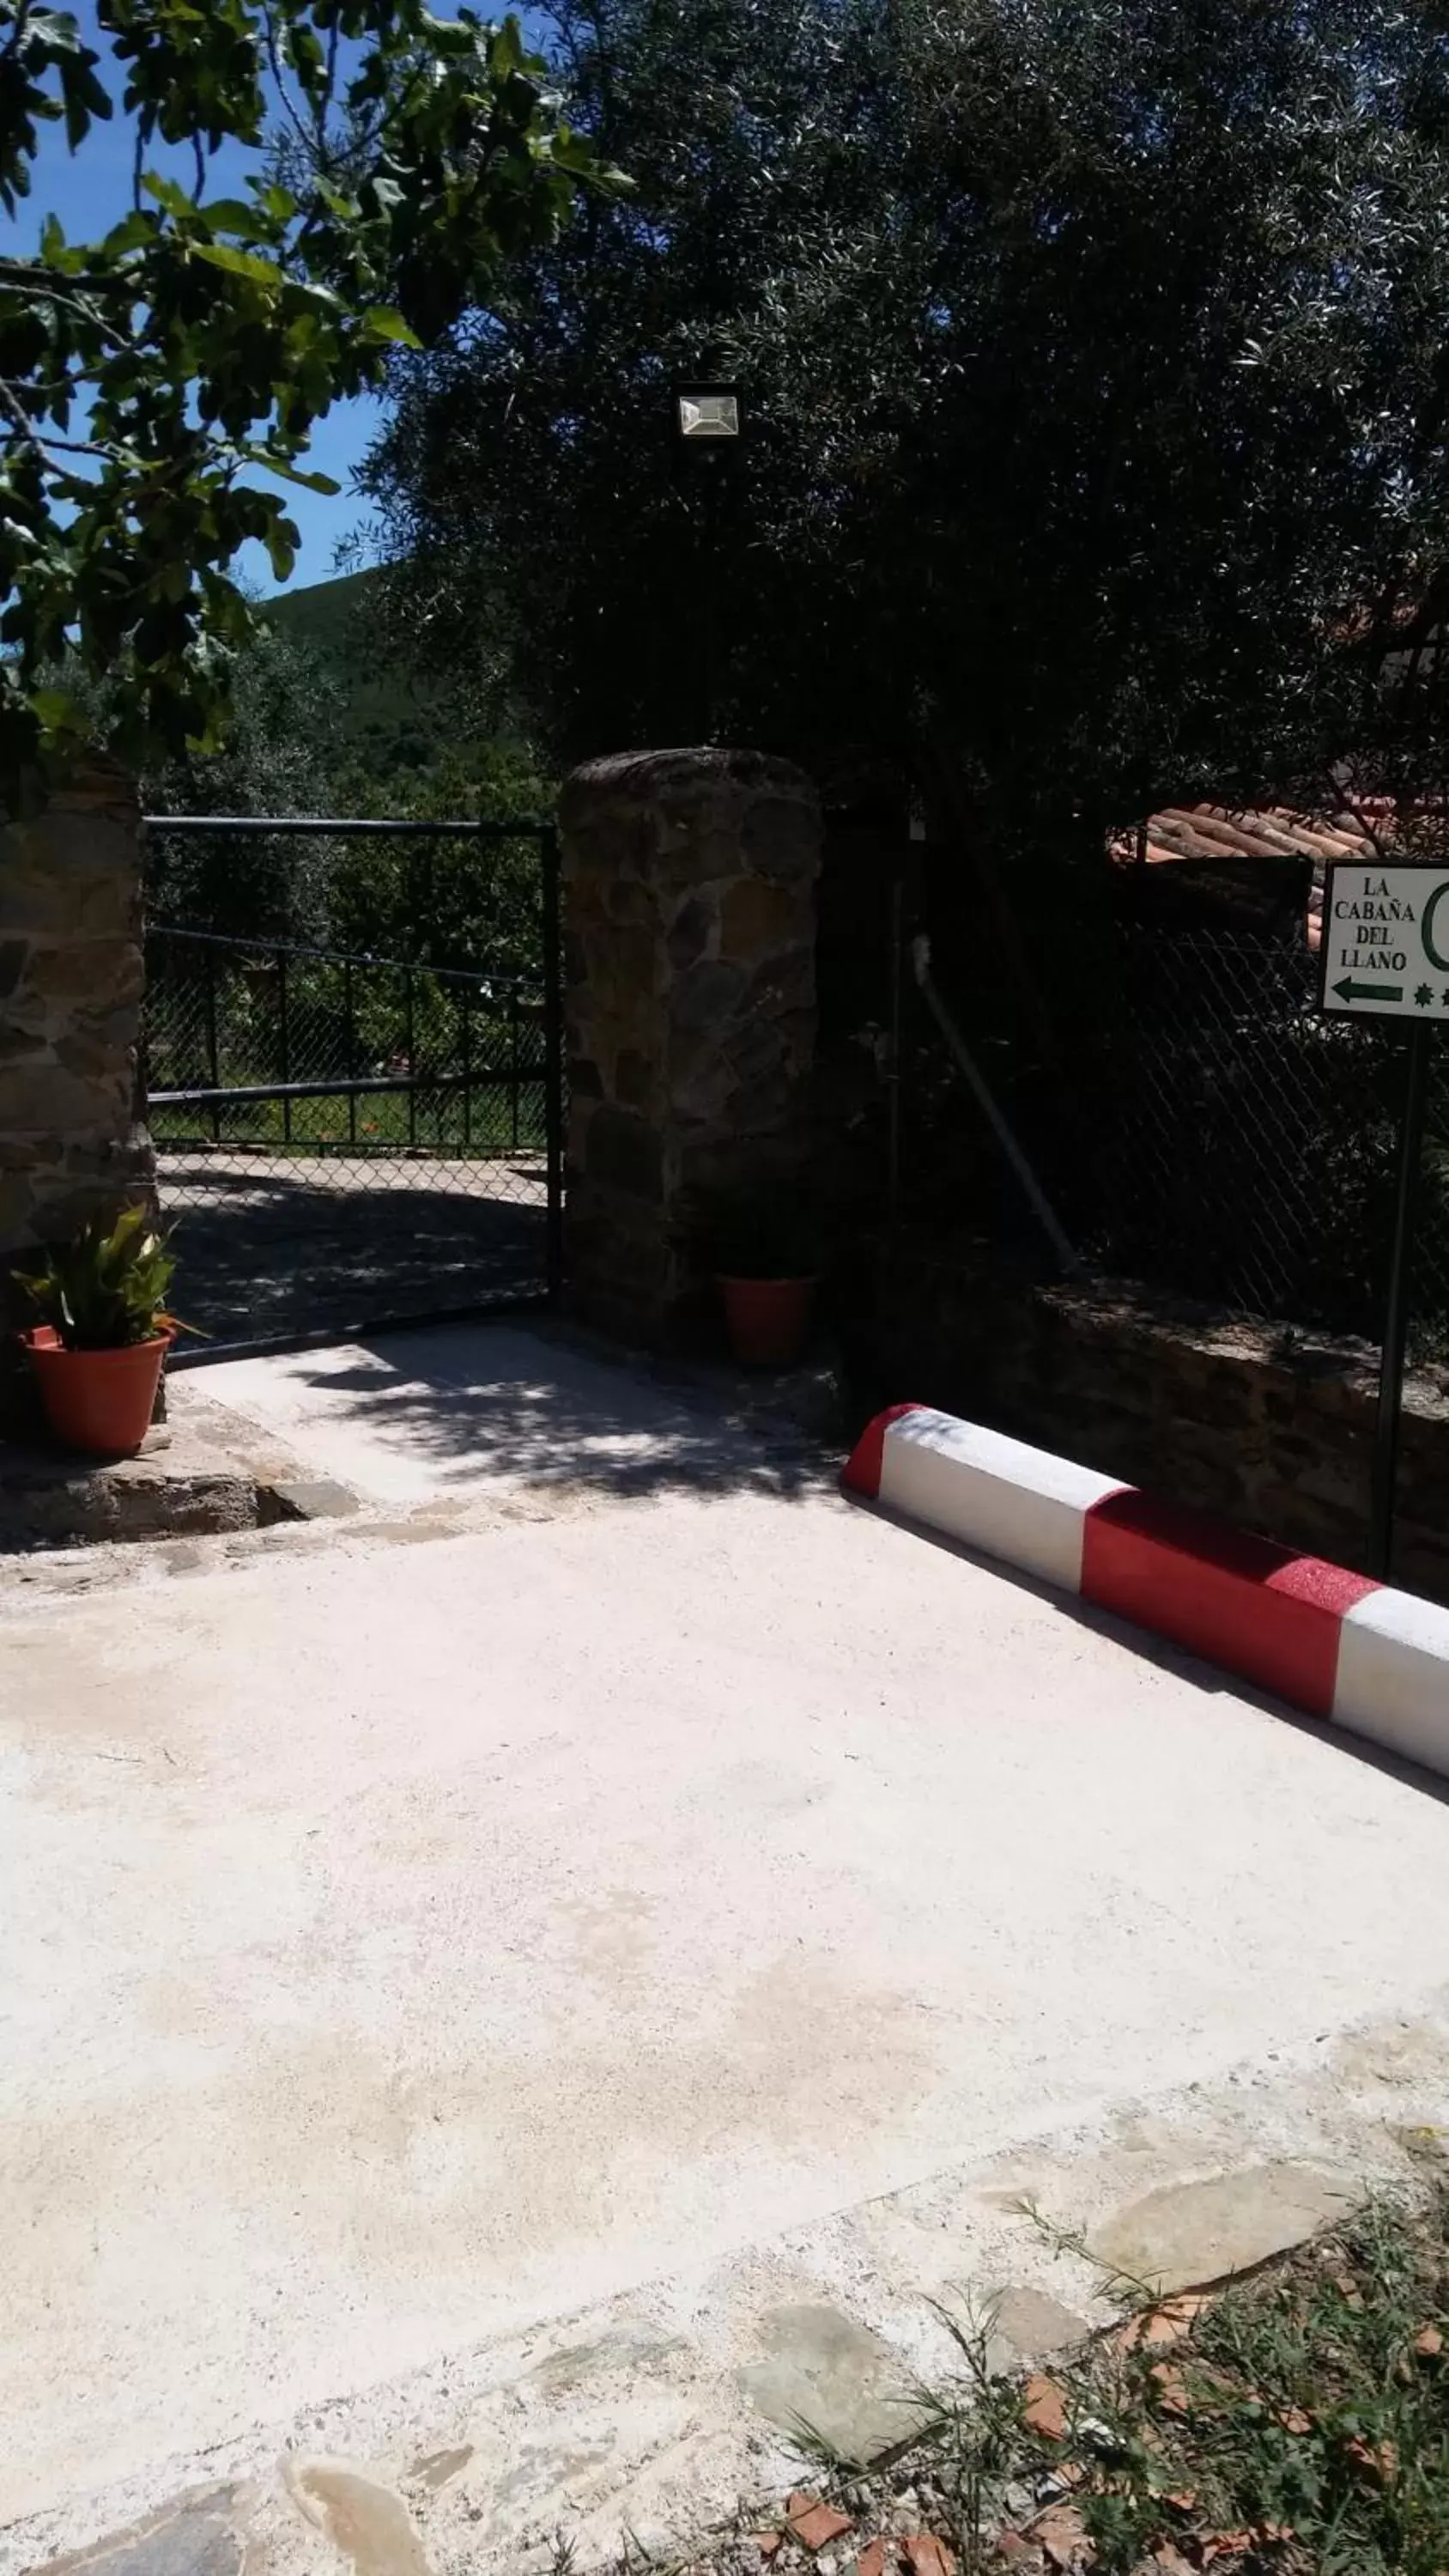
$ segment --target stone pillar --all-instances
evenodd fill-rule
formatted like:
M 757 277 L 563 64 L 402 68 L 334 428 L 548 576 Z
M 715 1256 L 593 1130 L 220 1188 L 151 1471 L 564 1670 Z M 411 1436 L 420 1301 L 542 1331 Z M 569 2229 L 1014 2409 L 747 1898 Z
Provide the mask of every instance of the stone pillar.
M 570 1098 L 567 1163 L 566 1276 L 572 1310 L 603 1328 L 645 1343 L 686 1335 L 698 1288 L 678 1229 L 690 1190 L 794 1174 L 808 1150 L 807 1092 L 815 1029 L 814 882 L 819 862 L 820 818 L 814 786 L 793 765 L 753 753 L 702 748 L 626 755 L 587 763 L 567 781 L 560 804 Z
M 113 1212 L 154 1190 L 154 1164 L 138 1101 L 138 1046 L 143 983 L 140 810 L 134 782 L 108 761 L 90 760 L 36 817 L 0 828 L 0 1321 L 15 1314 L 8 1273 L 38 1244 L 63 1239 L 96 1212 Z

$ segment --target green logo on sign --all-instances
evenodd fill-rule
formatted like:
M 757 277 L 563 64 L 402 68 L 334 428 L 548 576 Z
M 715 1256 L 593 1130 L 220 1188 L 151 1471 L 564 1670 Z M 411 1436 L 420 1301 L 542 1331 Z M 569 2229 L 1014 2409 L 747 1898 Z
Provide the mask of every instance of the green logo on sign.
M 1436 944 L 1434 936 L 1434 923 L 1438 907 L 1449 893 L 1449 880 L 1438 885 L 1425 903 L 1420 927 L 1424 949 L 1431 963 L 1441 972 L 1449 972 L 1449 957 Z

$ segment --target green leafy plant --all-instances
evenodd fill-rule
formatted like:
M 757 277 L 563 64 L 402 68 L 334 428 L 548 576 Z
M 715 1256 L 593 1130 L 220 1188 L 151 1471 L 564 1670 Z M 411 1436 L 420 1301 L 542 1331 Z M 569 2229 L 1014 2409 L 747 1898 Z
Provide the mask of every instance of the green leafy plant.
M 21 0 L 0 0 L 0 209 L 12 223 L 30 191 L 45 129 L 60 124 L 71 152 L 103 171 L 109 147 L 97 127 L 118 121 L 134 166 L 131 205 L 100 239 L 71 241 L 55 212 L 45 215 L 34 251 L 0 258 L 0 784 L 11 805 L 34 794 L 34 774 L 87 736 L 83 682 L 108 678 L 104 745 L 135 767 L 219 743 L 225 730 L 233 655 L 254 630 L 253 611 L 228 569 L 248 539 L 263 543 L 278 582 L 289 576 L 299 538 L 274 482 L 329 492 L 338 487 L 304 463 L 315 426 L 337 401 L 383 386 L 401 350 L 422 347 L 485 302 L 503 270 L 548 241 L 581 183 L 613 184 L 587 141 L 567 126 L 544 66 L 525 50 L 517 21 L 438 16 L 421 0 L 99 0 L 91 45 L 72 16 Z M 211 193 L 214 156 L 230 152 L 242 193 Z M 151 163 L 179 144 L 192 154 L 184 179 Z
M 797 1182 L 767 1181 L 695 1193 L 687 1208 L 681 1235 L 703 1265 L 717 1276 L 750 1279 L 806 1278 L 815 1276 L 821 1266 L 822 1250 L 819 1218 L 811 1200 Z
M 169 1237 L 155 1230 L 145 1206 L 130 1207 L 110 1226 L 98 1219 L 85 1226 L 68 1244 L 48 1252 L 43 1270 L 33 1273 L 15 1272 L 11 1275 L 68 1350 L 120 1349 L 154 1339 L 159 1333 L 189 1330 L 165 1305 L 176 1264 L 169 1250 Z

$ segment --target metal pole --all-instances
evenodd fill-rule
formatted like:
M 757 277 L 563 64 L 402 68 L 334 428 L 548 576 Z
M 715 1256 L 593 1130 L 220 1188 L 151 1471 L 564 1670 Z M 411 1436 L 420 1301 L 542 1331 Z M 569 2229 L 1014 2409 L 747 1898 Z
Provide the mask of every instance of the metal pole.
M 912 941 L 913 968 L 917 984 L 971 1088 L 1066 1276 L 1080 1276 L 1084 1265 L 1055 1214 L 1011 1128 L 984 1079 L 930 973 L 930 939 L 922 934 Z
M 718 682 L 717 575 L 719 552 L 716 507 L 716 472 L 718 460 L 707 446 L 700 459 L 703 475 L 701 522 L 702 545 L 701 616 L 701 638 L 703 669 L 703 742 L 713 744 L 716 732 L 716 709 Z
M 414 971 L 410 964 L 406 970 L 405 993 L 405 1039 L 409 1085 L 407 1097 L 408 1113 L 409 1145 L 415 1147 L 417 1142 Z
M 471 1050 L 472 986 L 465 984 L 462 989 L 461 1060 L 463 1080 L 462 1096 L 463 1106 L 463 1144 L 465 1152 L 471 1149 Z
M 510 996 L 510 1064 L 511 1138 L 512 1150 L 517 1154 L 520 1143 L 520 1005 L 518 989 L 515 983 Z
M 210 1083 L 214 1092 L 220 1089 L 218 1030 L 217 1025 L 215 952 L 209 948 L 206 953 L 206 1029 Z M 212 1108 L 213 1142 L 219 1146 L 221 1139 L 220 1105 L 214 1101 Z
M 547 1177 L 546 1276 L 550 1298 L 556 1301 L 562 1293 L 564 1269 L 563 1222 L 563 1186 L 564 1182 L 562 982 L 559 905 L 560 883 L 558 838 L 554 827 L 545 827 L 540 837 L 545 1049 L 545 1112 Z
M 279 948 L 277 955 L 279 978 L 279 1030 L 281 1057 L 281 1080 L 284 1085 L 291 1082 L 290 1057 L 287 951 Z M 284 1142 L 290 1145 L 292 1138 L 292 1105 L 290 1096 L 284 1095 L 282 1103 Z
M 444 837 L 497 840 L 514 836 L 519 829 L 538 829 L 534 816 L 481 824 L 472 820 L 432 821 L 413 818 L 356 818 L 313 816 L 211 816 L 147 816 L 142 818 L 153 831 L 208 833 L 225 832 L 228 836 L 285 834 L 430 838 Z
M 1422 1157 L 1428 1086 L 1430 1028 L 1418 1022 L 1408 1034 L 1406 1084 L 1389 1278 L 1381 1356 L 1368 1570 L 1383 1581 L 1390 1577 L 1393 1544 L 1399 1440 L 1411 1288 L 1415 1213 Z
M 355 1083 L 357 1076 L 353 969 L 350 959 L 344 964 L 344 990 L 346 1069 L 349 1084 Z M 357 1142 L 357 1095 L 354 1088 L 348 1094 L 349 1140 L 354 1146 Z
M 887 1223 L 894 1227 L 898 1215 L 900 1175 L 903 985 L 903 927 L 904 881 L 898 874 L 891 887 L 891 1008 L 888 1134 Z

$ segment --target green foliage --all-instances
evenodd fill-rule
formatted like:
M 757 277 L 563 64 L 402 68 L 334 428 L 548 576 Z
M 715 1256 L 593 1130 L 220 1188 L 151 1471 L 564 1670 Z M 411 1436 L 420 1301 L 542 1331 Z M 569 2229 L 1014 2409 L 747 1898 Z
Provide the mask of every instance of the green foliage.
M 85 1227 L 66 1245 L 49 1253 L 39 1273 L 13 1273 L 16 1284 L 28 1295 L 43 1320 L 53 1326 L 65 1348 L 76 1350 L 118 1349 L 151 1340 L 161 1331 L 185 1329 L 166 1307 L 166 1296 L 176 1267 L 165 1236 L 155 1231 L 145 1207 L 132 1207 L 110 1225 L 97 1218 Z
M 268 621 L 235 658 L 229 727 L 221 748 L 208 753 L 190 751 L 153 771 L 143 783 L 147 810 L 160 815 L 325 814 L 334 811 L 332 749 L 344 702 L 341 688 L 322 659 Z M 197 925 L 223 934 L 317 941 L 329 926 L 329 890 L 338 845 L 326 837 L 168 834 L 159 828 L 147 837 L 148 908 L 153 921 Z
M 1395 790 L 1441 768 L 1446 727 L 1434 633 L 1449 603 L 1449 370 L 1441 321 L 1449 285 L 1449 48 L 1440 17 L 1359 0 L 1246 0 L 1229 10 L 1154 0 L 984 0 L 967 11 L 847 0 L 558 0 L 558 57 L 600 152 L 628 148 L 634 196 L 586 203 L 514 272 L 492 327 L 399 362 L 396 417 L 369 470 L 419 632 L 453 663 L 478 662 L 480 614 L 508 643 L 511 679 L 561 755 L 698 731 L 705 590 L 719 643 L 722 721 L 737 737 L 793 749 L 853 739 L 954 763 L 987 827 L 1099 849 L 1102 816 L 1294 777 L 1320 789 L 1330 761 Z M 685 479 L 670 457 L 670 378 L 704 370 L 741 377 L 752 425 L 736 472 Z
M 339 947 L 464 971 L 487 970 L 502 976 L 537 977 L 541 972 L 541 887 L 538 842 L 528 836 L 474 844 L 464 839 L 367 837 L 337 844 L 329 891 L 330 935 Z M 337 780 L 340 812 L 414 819 L 507 821 L 547 814 L 552 785 L 525 750 L 502 743 L 457 750 L 414 778 L 376 780 L 359 768 Z
M 547 242 L 582 181 L 604 177 L 594 153 L 568 126 L 514 23 L 436 17 L 421 0 L 97 0 L 103 51 L 82 41 L 70 17 L 0 0 L 0 199 L 11 212 L 27 192 L 42 125 L 62 121 L 72 151 L 85 150 L 118 103 L 135 136 L 134 208 L 101 241 L 73 244 L 50 215 L 36 257 L 0 259 L 0 645 L 0 785 L 13 803 L 35 761 L 62 754 L 84 724 L 77 702 L 40 676 L 57 663 L 111 678 L 109 743 L 138 767 L 219 741 L 227 704 L 230 652 L 250 634 L 254 614 L 226 569 L 245 540 L 261 540 L 279 581 L 291 571 L 297 531 L 262 475 L 331 490 L 301 464 L 315 423 L 339 397 L 382 384 L 398 351 L 433 337 L 490 291 L 502 269 Z M 270 75 L 292 130 L 285 186 L 263 165 L 238 198 L 207 198 L 207 159 L 227 141 L 262 147 Z M 155 141 L 194 145 L 195 181 L 186 187 L 146 165 Z
M 1413 2193 L 1383 2193 L 1285 2260 L 1229 2282 L 1219 2294 L 1160 2297 L 1148 2284 L 1106 2275 L 1102 2293 L 1128 2310 L 1114 2329 L 1053 2358 L 1049 2376 L 1005 2374 L 994 2365 L 995 2310 L 937 2317 L 956 2348 L 957 2366 L 940 2386 L 911 2391 L 912 2434 L 900 2454 L 864 2470 L 810 2435 L 803 2442 L 864 2529 L 897 2535 L 908 2518 L 936 2532 L 965 2576 L 998 2576 L 1010 2564 L 1129 2576 L 1190 2576 L 1210 2568 L 1245 2576 L 1440 2576 L 1449 2550 L 1449 2194 L 1440 2157 Z M 1043 2229 L 1059 2253 L 1092 2264 L 1082 2237 Z
M 455 751 L 474 729 L 447 676 L 417 671 L 413 639 L 406 630 L 394 635 L 388 622 L 389 589 L 384 572 L 370 567 L 268 600 L 264 614 L 273 632 L 303 648 L 331 678 L 341 697 L 333 735 L 335 772 L 385 789 L 394 803 L 411 792 L 419 774 Z
M 1205 2306 L 1167 2352 L 1149 2336 L 1096 2346 L 1060 2372 L 1070 2427 L 1064 2444 L 1040 2446 L 1084 2472 L 1075 2491 L 1104 2576 L 1137 2569 L 1167 2547 L 1203 2564 L 1216 2543 L 1222 2557 L 1292 2576 L 1438 2576 L 1449 2541 L 1449 2462 L 1442 2355 L 1449 2266 L 1443 2181 L 1416 2204 L 1386 2195 L 1363 2208 L 1333 2237 Z
M 477 844 L 463 838 L 168 833 L 158 825 L 148 841 L 148 906 L 153 921 L 257 940 L 279 939 L 441 967 L 535 978 L 541 973 L 539 852 L 528 834 Z M 396 765 L 350 727 L 347 669 L 330 616 L 282 620 L 270 601 L 253 639 L 235 658 L 231 731 L 220 751 L 190 754 L 155 770 L 144 783 L 149 810 L 159 815 L 306 815 L 497 823 L 544 816 L 552 804 L 552 783 L 522 745 L 446 739 L 441 697 L 419 761 Z

